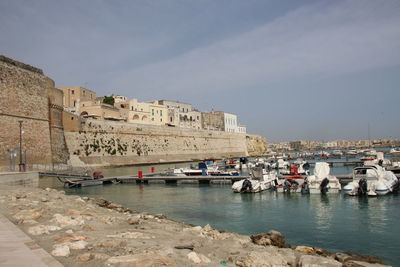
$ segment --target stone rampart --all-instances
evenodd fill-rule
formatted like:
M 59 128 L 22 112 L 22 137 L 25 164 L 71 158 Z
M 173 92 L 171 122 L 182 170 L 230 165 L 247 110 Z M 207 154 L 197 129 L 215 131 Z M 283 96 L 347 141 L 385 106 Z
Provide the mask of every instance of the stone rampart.
M 1 122 L 0 139 L 0 169 L 5 169 L 5 166 L 9 165 L 11 151 L 17 151 L 19 144 L 19 120 L 23 121 L 22 149 L 26 152 L 27 162 L 48 163 L 52 161 L 50 139 L 49 121 L 48 100 L 48 90 L 54 87 L 54 82 L 43 74 L 41 70 L 28 65 L 0 55 L 0 118 Z
M 245 156 L 249 155 L 247 145 L 253 143 L 253 140 L 257 140 L 256 143 L 264 138 L 239 134 L 227 133 L 219 131 L 209 131 L 145 125 L 93 120 L 81 120 L 79 131 L 66 131 L 65 134 L 67 145 L 73 159 L 71 163 L 74 165 L 96 165 L 101 166 L 157 163 L 187 161 L 192 161 L 213 158 L 223 158 Z M 252 145 L 252 154 L 256 153 L 257 149 L 261 149 L 261 144 L 256 145 Z

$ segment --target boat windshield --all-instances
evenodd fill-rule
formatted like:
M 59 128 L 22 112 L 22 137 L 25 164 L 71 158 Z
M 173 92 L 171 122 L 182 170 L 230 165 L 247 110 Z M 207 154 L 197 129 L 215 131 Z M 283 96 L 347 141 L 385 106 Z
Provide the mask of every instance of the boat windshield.
M 354 180 L 358 180 L 364 178 L 368 180 L 374 180 L 378 179 L 379 175 L 377 170 L 374 168 L 355 168 L 353 173 L 354 179 Z

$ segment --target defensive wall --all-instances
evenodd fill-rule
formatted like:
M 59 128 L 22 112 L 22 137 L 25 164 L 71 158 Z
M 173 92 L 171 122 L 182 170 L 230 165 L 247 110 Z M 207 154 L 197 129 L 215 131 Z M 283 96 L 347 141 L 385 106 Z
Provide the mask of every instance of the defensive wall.
M 158 163 L 201 160 L 213 158 L 225 158 L 254 155 L 260 155 L 265 151 L 266 145 L 265 139 L 258 136 L 241 134 L 227 133 L 220 131 L 209 131 L 156 126 L 84 119 L 78 117 L 68 113 L 65 117 L 65 137 L 71 156 L 71 165 L 96 165 L 101 166 Z
M 70 113 L 63 111 L 63 92 L 55 87 L 53 80 L 44 75 L 42 70 L 26 64 L 0 55 L 0 171 L 9 171 L 14 169 L 9 166 L 14 166 L 19 163 L 19 150 L 20 134 L 19 121 L 23 121 L 22 126 L 22 150 L 26 155 L 27 169 L 40 169 L 44 166 L 53 168 L 57 165 L 63 167 L 67 163 L 75 166 L 98 165 L 123 165 L 200 160 L 212 158 L 223 158 L 261 155 L 266 149 L 266 140 L 260 136 L 212 131 L 177 128 L 165 126 L 158 126 L 83 119 Z
M 1 123 L 0 136 L 0 170 L 8 170 L 11 159 L 18 163 L 19 159 L 20 133 L 19 121 L 22 121 L 22 141 L 23 161 L 26 153 L 26 163 L 45 164 L 66 163 L 68 156 L 63 135 L 62 122 L 62 92 L 55 88 L 53 80 L 45 76 L 42 70 L 18 61 L 0 55 L 0 119 Z

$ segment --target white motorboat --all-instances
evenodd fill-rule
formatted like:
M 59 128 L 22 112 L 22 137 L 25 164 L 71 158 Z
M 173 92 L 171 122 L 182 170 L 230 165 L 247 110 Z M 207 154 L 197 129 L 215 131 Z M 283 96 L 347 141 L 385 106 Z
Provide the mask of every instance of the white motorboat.
M 390 160 L 384 158 L 384 153 L 382 152 L 377 152 L 376 157 L 375 159 L 368 160 L 364 160 L 363 162 L 365 166 L 377 165 L 384 166 L 390 166 L 392 165 Z
M 320 194 L 333 193 L 339 193 L 341 186 L 339 180 L 334 176 L 330 175 L 330 168 L 328 163 L 324 162 L 316 162 L 314 171 L 314 175 L 307 177 L 303 183 L 301 192 L 304 194 L 317 194 L 322 193 Z
M 200 162 L 199 164 L 199 168 L 198 169 L 188 168 L 179 168 L 173 169 L 173 175 L 180 176 L 202 176 L 206 175 L 211 176 L 237 176 L 240 174 L 236 171 L 223 171 L 218 169 L 220 168 L 216 165 L 208 165 L 204 162 Z
M 384 195 L 397 190 L 398 186 L 398 180 L 392 171 L 387 171 L 382 167 L 378 165 L 372 165 L 370 166 L 356 167 L 353 171 L 353 181 L 348 184 L 341 189 L 345 192 L 344 193 L 352 196 L 359 195 L 367 195 L 369 196 Z
M 234 183 L 232 187 L 233 192 L 240 193 L 255 193 L 270 189 L 274 186 L 275 181 L 277 180 L 277 176 L 276 172 L 272 171 L 267 171 L 263 169 L 262 177 L 260 180 L 252 179 L 243 179 Z

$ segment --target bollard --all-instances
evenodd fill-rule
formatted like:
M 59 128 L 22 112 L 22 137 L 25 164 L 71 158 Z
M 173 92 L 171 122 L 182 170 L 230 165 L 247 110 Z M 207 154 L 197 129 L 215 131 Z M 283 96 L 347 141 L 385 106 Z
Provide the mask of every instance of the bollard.
M 155 169 L 154 167 L 151 167 L 151 172 L 154 173 Z
M 138 178 L 141 179 L 143 178 L 143 173 L 140 169 L 138 172 Z

